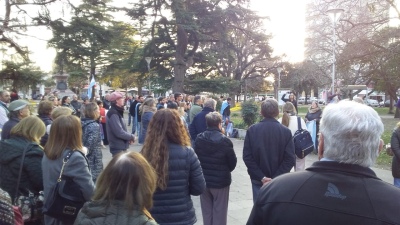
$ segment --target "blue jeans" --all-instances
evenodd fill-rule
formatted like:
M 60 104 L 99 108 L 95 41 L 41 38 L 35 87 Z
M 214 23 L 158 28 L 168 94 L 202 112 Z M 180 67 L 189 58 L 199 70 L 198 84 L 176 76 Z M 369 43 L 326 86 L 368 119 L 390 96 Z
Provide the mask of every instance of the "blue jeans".
M 136 130 L 136 117 L 132 116 L 132 134 L 135 134 Z M 132 115 L 130 114 L 129 114 L 130 116 Z
M 113 157 L 121 152 L 126 152 L 126 150 L 115 149 L 110 147 L 110 153 L 112 154 L 112 158 Z
M 400 187 L 400 178 L 394 178 L 394 186 L 398 187 L 399 189 Z
M 260 181 L 255 180 L 251 180 L 252 185 L 253 199 L 253 201 L 254 205 L 256 201 L 259 193 L 260 191 L 261 186 L 262 188 L 262 182 Z

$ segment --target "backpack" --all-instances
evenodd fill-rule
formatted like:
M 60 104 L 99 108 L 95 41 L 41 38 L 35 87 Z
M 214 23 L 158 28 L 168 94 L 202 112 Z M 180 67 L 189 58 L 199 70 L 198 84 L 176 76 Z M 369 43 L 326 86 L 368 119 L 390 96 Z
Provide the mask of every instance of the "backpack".
M 303 158 L 314 150 L 314 144 L 312 140 L 312 138 L 310 134 L 307 130 L 302 129 L 301 126 L 300 117 L 297 117 L 298 129 L 294 134 L 293 136 L 293 140 L 295 148 L 295 153 L 298 158 L 303 159 Z

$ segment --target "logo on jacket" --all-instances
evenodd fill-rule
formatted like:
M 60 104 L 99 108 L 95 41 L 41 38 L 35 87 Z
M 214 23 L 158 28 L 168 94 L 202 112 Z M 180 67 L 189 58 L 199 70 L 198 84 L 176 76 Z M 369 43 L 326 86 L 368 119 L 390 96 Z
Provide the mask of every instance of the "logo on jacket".
M 348 197 L 346 196 L 345 196 L 341 194 L 340 194 L 338 189 L 334 184 L 330 183 L 328 183 L 327 192 L 326 190 L 325 196 L 328 197 L 338 198 L 342 200 L 346 199 Z

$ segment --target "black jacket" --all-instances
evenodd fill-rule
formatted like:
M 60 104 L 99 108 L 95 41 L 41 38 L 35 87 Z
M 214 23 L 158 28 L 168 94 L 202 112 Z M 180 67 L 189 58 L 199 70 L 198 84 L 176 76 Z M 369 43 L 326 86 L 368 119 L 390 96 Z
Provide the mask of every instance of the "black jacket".
M 2 129 L 1 135 L 1 139 L 3 140 L 11 138 L 10 137 L 10 133 L 12 128 L 19 123 L 20 119 L 18 118 L 12 117 L 5 123 Z
M 253 125 L 247 130 L 243 150 L 243 159 L 247 167 L 248 174 L 252 180 L 260 181 L 264 177 L 274 178 L 282 174 L 290 172 L 295 163 L 294 143 L 293 143 L 291 131 L 286 127 L 282 125 L 274 118 L 265 118 L 265 119 L 256 124 Z
M 397 129 L 393 131 L 391 138 L 391 147 L 393 151 L 394 155 L 392 159 L 392 174 L 394 178 L 400 178 L 400 128 L 397 128 Z
M 34 193 L 37 193 L 43 189 L 42 167 L 41 165 L 43 154 L 43 149 L 36 143 L 31 142 L 24 138 L 12 135 L 10 139 L 0 141 L 0 188 L 8 192 L 12 199 L 14 199 L 21 161 L 23 152 L 28 145 L 30 145 L 29 149 L 27 150 L 23 164 L 19 189 L 22 195 L 28 196 L 28 190 Z
M 283 224 L 322 224 L 326 225 L 349 224 L 371 225 L 400 224 L 399 214 L 400 204 L 400 190 L 396 187 L 385 182 L 379 179 L 371 169 L 357 165 L 346 164 L 330 161 L 318 161 L 304 171 L 297 172 L 283 175 L 273 180 L 261 189 L 248 221 L 246 225 Z
M 231 173 L 234 169 L 237 163 L 237 159 L 233 148 L 233 144 L 231 140 L 221 133 L 219 129 L 213 128 L 207 128 L 207 130 L 197 136 L 195 143 L 195 151 L 198 156 L 201 165 L 206 183 L 207 188 L 223 188 L 231 184 Z
M 166 225 L 190 225 L 195 224 L 196 220 L 195 212 L 190 195 L 201 195 L 205 189 L 205 182 L 201 167 L 198 159 L 192 148 L 170 143 L 168 147 L 169 155 L 169 161 L 168 170 L 169 178 L 166 190 L 157 189 L 153 196 L 154 204 L 150 211 L 152 216 L 159 224 Z
M 204 107 L 200 113 L 199 113 L 193 118 L 192 122 L 189 127 L 189 131 L 191 139 L 194 140 L 196 139 L 197 135 L 205 131 L 207 128 L 205 116 L 210 112 L 214 112 L 214 110 L 213 109 L 208 107 Z
M 38 115 L 38 116 L 44 123 L 46 127 L 51 124 L 52 124 L 52 120 L 50 116 L 44 115 Z M 47 131 L 42 137 L 40 141 L 40 145 L 44 147 L 47 142 L 48 138 L 48 136 Z

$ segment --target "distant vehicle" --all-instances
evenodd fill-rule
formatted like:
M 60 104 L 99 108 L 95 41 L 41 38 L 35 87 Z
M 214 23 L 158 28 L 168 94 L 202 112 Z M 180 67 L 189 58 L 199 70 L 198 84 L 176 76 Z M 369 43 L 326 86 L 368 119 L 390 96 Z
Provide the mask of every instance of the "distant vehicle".
M 320 104 L 325 105 L 326 103 L 325 99 L 321 99 L 323 98 L 319 99 L 318 100 L 318 104 Z
M 377 100 L 373 99 L 365 99 L 364 102 L 366 105 L 373 107 L 377 107 L 379 106 L 379 102 Z
M 389 107 L 390 105 L 390 99 L 389 99 L 385 101 L 381 101 L 379 104 L 380 107 Z M 393 106 L 397 105 L 396 104 L 395 100 L 393 100 Z
M 310 97 L 308 101 L 308 102 L 317 101 L 318 101 L 317 97 Z
M 305 104 L 305 97 L 300 97 L 297 99 L 297 103 L 300 104 Z

